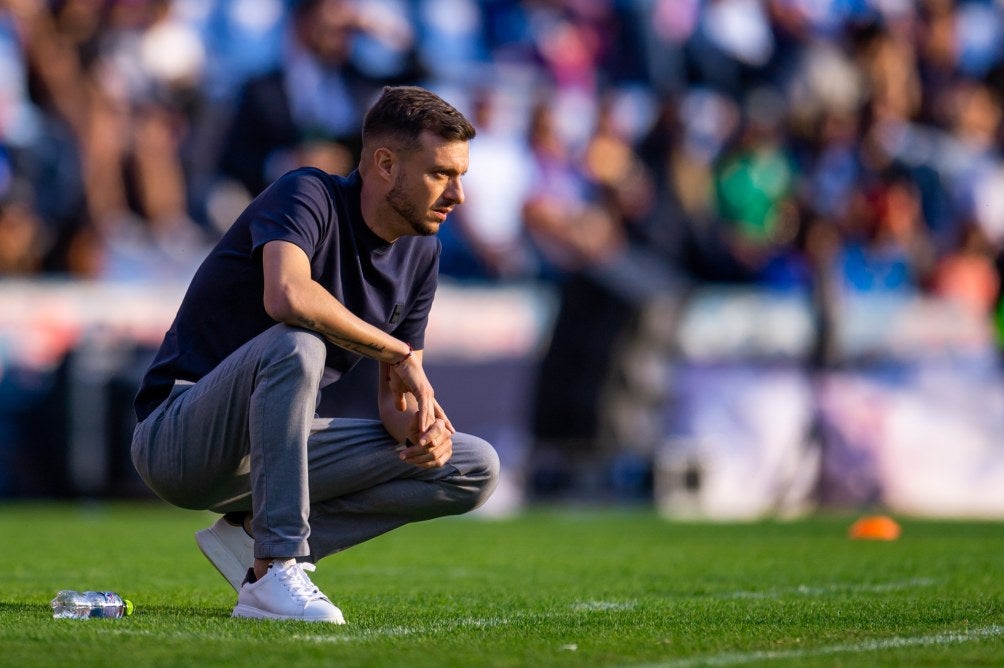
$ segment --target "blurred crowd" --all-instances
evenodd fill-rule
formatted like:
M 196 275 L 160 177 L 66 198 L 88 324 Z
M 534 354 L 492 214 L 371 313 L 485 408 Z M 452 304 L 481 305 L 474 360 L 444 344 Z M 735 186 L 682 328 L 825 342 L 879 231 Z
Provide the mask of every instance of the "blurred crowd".
M 184 276 L 247 201 L 285 170 L 306 163 L 345 173 L 357 159 L 360 118 L 376 91 L 386 83 L 417 83 L 439 91 L 463 108 L 479 126 L 466 185 L 468 202 L 444 233 L 443 274 L 472 281 L 564 280 L 567 276 L 636 252 L 688 280 L 751 282 L 771 288 L 917 291 L 941 295 L 991 317 L 999 300 L 998 256 L 1004 242 L 1004 170 L 1000 148 L 1004 86 L 1004 2 L 995 0 L 168 0 L 0 0 L 0 274 L 152 279 Z
M 541 361 L 534 412 L 536 487 L 560 486 L 568 452 L 598 439 L 650 454 L 657 425 L 645 437 L 639 405 L 655 410 L 667 397 L 657 361 L 672 355 L 672 313 L 691 286 L 718 282 L 809 294 L 819 316 L 818 364 L 829 361 L 827 322 L 836 295 L 863 292 L 937 296 L 1004 328 L 1000 278 L 1004 265 L 1004 160 L 1001 149 L 1004 96 L 1004 0 L 0 0 L 0 276 L 47 276 L 124 281 L 186 281 L 209 248 L 253 197 L 284 171 L 305 164 L 344 174 L 356 164 L 362 115 L 384 84 L 419 84 L 435 90 L 462 109 L 479 128 L 465 185 L 467 201 L 442 229 L 442 275 L 461 282 L 552 284 L 562 297 L 550 348 Z M 633 374 L 640 389 L 614 407 L 612 386 Z

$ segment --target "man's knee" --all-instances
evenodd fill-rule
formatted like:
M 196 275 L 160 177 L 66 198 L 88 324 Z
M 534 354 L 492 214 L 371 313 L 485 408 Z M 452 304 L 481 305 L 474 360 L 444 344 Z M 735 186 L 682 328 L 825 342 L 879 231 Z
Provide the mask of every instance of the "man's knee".
M 291 364 L 311 375 L 322 373 L 326 357 L 326 348 L 323 338 L 319 333 L 305 329 L 282 324 L 278 324 L 269 331 L 271 338 L 265 356 L 270 364 Z
M 461 478 L 460 487 L 463 491 L 461 502 L 463 507 L 459 512 L 467 512 L 480 506 L 490 497 L 498 484 L 501 466 L 499 456 L 490 443 L 478 437 L 464 434 L 456 434 L 454 445 L 454 459 Z

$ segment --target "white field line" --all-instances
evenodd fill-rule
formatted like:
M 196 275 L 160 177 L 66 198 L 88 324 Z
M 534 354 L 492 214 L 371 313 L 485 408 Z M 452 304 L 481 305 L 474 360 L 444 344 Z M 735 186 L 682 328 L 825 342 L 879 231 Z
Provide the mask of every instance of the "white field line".
M 328 635 L 307 634 L 294 636 L 299 640 L 321 643 L 347 643 L 377 639 L 383 637 L 396 637 L 448 632 L 472 628 L 495 628 L 567 616 L 568 612 L 564 610 L 554 610 L 532 613 L 516 613 L 505 617 L 469 618 L 427 626 L 411 627 L 389 627 L 366 629 L 359 633 Z M 886 592 L 935 585 L 936 580 L 928 578 L 915 578 L 907 580 L 878 583 L 840 584 L 813 587 L 803 586 L 761 592 L 743 591 L 719 593 L 679 598 L 723 600 L 748 598 L 771 599 L 788 595 L 821 596 L 843 592 Z M 621 614 L 631 611 L 639 605 L 639 601 L 629 599 L 616 601 L 604 600 L 589 600 L 572 603 L 568 609 L 573 613 L 614 613 Z
M 1004 626 L 995 625 L 967 630 L 918 636 L 872 639 L 854 643 L 844 643 L 813 648 L 725 653 L 695 657 L 639 666 L 633 668 L 687 668 L 705 666 L 728 666 L 773 660 L 781 661 L 832 655 L 863 653 L 902 648 L 949 645 L 1000 637 L 1004 634 Z
M 592 600 L 573 603 L 569 608 L 575 612 L 622 612 L 632 610 L 637 607 L 638 602 L 633 600 L 621 601 L 613 601 Z
M 823 596 L 835 593 L 883 593 L 898 590 L 932 586 L 938 582 L 934 579 L 928 578 L 913 578 L 913 579 L 880 583 L 842 584 L 835 584 L 820 586 L 813 586 L 801 585 L 794 587 L 761 591 L 739 591 L 705 595 L 699 598 L 732 599 L 770 599 L 793 595 L 814 596 Z
M 603 613 L 624 614 L 638 607 L 640 601 L 628 599 L 624 600 L 591 600 L 577 601 L 562 609 L 536 612 L 518 612 L 502 617 L 466 618 L 419 626 L 393 626 L 354 630 L 350 622 L 349 627 L 332 627 L 332 634 L 294 634 L 290 638 L 306 642 L 338 644 L 369 641 L 377 639 L 452 632 L 473 628 L 483 629 L 510 626 L 563 617 L 573 614 L 598 614 Z M 795 587 L 762 591 L 742 591 L 666 597 L 670 600 L 679 599 L 693 600 L 772 599 L 791 595 L 822 596 L 844 592 L 884 592 L 934 585 L 936 580 L 925 578 L 917 578 L 908 580 L 879 583 L 839 584 L 811 587 L 803 585 Z M 178 631 L 162 633 L 156 631 L 119 628 L 108 630 L 113 634 L 198 639 L 225 639 L 214 632 Z M 671 666 L 704 665 L 731 665 L 731 660 L 723 664 L 711 663 L 688 663 L 689 659 L 680 664 L 654 664 Z M 748 662 L 773 656 L 762 657 L 758 655 L 715 655 L 720 657 L 749 656 Z M 702 662 L 708 659 L 693 659 Z

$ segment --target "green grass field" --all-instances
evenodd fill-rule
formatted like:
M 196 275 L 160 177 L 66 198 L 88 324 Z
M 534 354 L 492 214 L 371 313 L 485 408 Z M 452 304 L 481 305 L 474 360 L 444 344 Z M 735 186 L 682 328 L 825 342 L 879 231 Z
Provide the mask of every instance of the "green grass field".
M 669 523 L 647 510 L 537 510 L 512 519 L 451 518 L 409 526 L 321 562 L 313 580 L 345 611 L 347 626 L 230 619 L 235 596 L 197 550 L 192 534 L 213 520 L 210 514 L 180 511 L 154 502 L 76 505 L 0 504 L 0 665 L 5 666 L 447 666 L 578 666 L 889 665 L 914 666 L 1004 665 L 1004 524 L 903 521 L 903 536 L 896 542 L 859 542 L 845 537 L 852 517 L 831 517 L 787 523 L 715 524 Z M 122 620 L 52 620 L 49 601 L 59 588 L 112 589 L 135 601 L 136 614 Z

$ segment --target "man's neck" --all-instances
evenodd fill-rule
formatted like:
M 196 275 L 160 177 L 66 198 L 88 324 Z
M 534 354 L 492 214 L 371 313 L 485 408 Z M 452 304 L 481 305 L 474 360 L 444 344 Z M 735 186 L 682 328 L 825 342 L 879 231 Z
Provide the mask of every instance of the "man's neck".
M 387 207 L 382 197 L 377 197 L 378 194 L 367 190 L 364 180 L 361 193 L 360 208 L 363 220 L 367 227 L 379 238 L 389 243 L 393 243 L 400 235 L 396 233 L 389 222 L 396 214 Z

